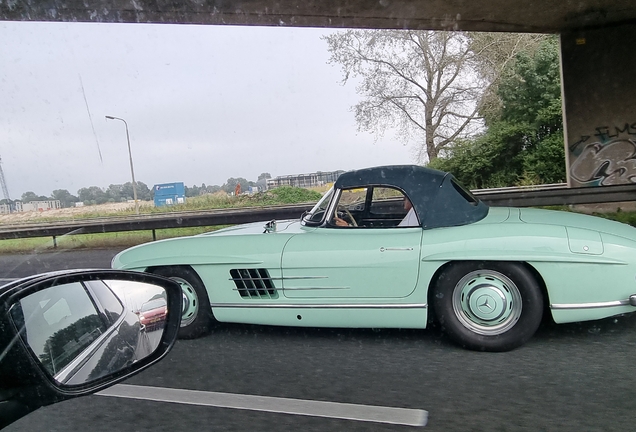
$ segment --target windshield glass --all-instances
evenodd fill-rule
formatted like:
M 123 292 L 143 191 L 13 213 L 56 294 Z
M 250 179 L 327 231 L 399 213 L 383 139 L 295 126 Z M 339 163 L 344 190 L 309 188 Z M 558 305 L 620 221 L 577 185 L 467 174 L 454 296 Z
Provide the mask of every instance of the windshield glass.
M 310 212 L 303 217 L 303 221 L 313 223 L 321 222 L 324 218 L 327 208 L 331 200 L 334 191 L 333 187 L 328 190 L 313 208 Z

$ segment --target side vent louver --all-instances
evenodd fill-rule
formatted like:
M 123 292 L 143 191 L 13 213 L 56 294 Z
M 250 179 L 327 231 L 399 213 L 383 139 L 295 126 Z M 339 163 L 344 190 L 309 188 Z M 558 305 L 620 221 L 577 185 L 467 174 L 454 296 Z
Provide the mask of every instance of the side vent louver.
M 234 282 L 237 290 L 242 298 L 277 298 L 278 296 L 276 289 L 270 276 L 266 269 L 232 269 L 230 272 L 231 278 Z

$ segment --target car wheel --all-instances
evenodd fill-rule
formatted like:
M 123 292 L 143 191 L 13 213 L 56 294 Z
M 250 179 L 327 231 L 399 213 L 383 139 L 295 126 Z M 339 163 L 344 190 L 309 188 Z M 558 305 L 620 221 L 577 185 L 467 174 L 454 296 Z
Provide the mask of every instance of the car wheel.
M 520 346 L 533 336 L 541 322 L 543 314 L 543 301 L 541 289 L 532 274 L 520 263 L 488 262 L 458 262 L 450 265 L 441 272 L 434 287 L 433 304 L 435 316 L 447 335 L 456 342 L 467 348 L 484 351 L 507 351 Z
M 178 333 L 178 337 L 184 339 L 189 339 L 198 337 L 208 332 L 213 324 L 214 320 L 205 286 L 196 272 L 189 267 L 177 266 L 155 268 L 152 272 L 155 274 L 167 277 L 177 282 L 181 286 L 183 298 L 182 314 L 181 325 Z

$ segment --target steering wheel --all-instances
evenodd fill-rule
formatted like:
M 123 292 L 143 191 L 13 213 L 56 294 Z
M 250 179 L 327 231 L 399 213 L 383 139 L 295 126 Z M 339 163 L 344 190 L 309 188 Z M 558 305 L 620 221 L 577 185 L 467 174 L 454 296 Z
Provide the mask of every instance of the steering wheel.
M 346 207 L 343 206 L 339 208 L 338 211 L 343 213 L 346 214 L 346 215 L 350 222 L 352 226 L 357 227 L 358 225 L 355 219 L 350 212 Z

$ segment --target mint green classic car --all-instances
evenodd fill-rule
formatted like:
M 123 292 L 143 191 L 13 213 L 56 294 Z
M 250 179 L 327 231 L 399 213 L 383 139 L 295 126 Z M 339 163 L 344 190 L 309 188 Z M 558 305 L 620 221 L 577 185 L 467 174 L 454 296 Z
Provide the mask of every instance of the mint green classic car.
M 385 166 L 343 173 L 311 211 L 298 220 L 274 221 L 237 226 L 205 234 L 150 243 L 125 250 L 113 258 L 113 268 L 148 272 L 169 277 L 181 283 L 184 301 L 180 337 L 195 337 L 207 332 L 216 321 L 286 326 L 423 329 L 436 320 L 452 340 L 469 349 L 496 351 L 515 349 L 533 336 L 546 312 L 558 323 L 599 319 L 636 310 L 636 229 L 631 226 L 581 214 L 533 209 L 488 207 L 457 182 L 451 174 L 418 166 Z

